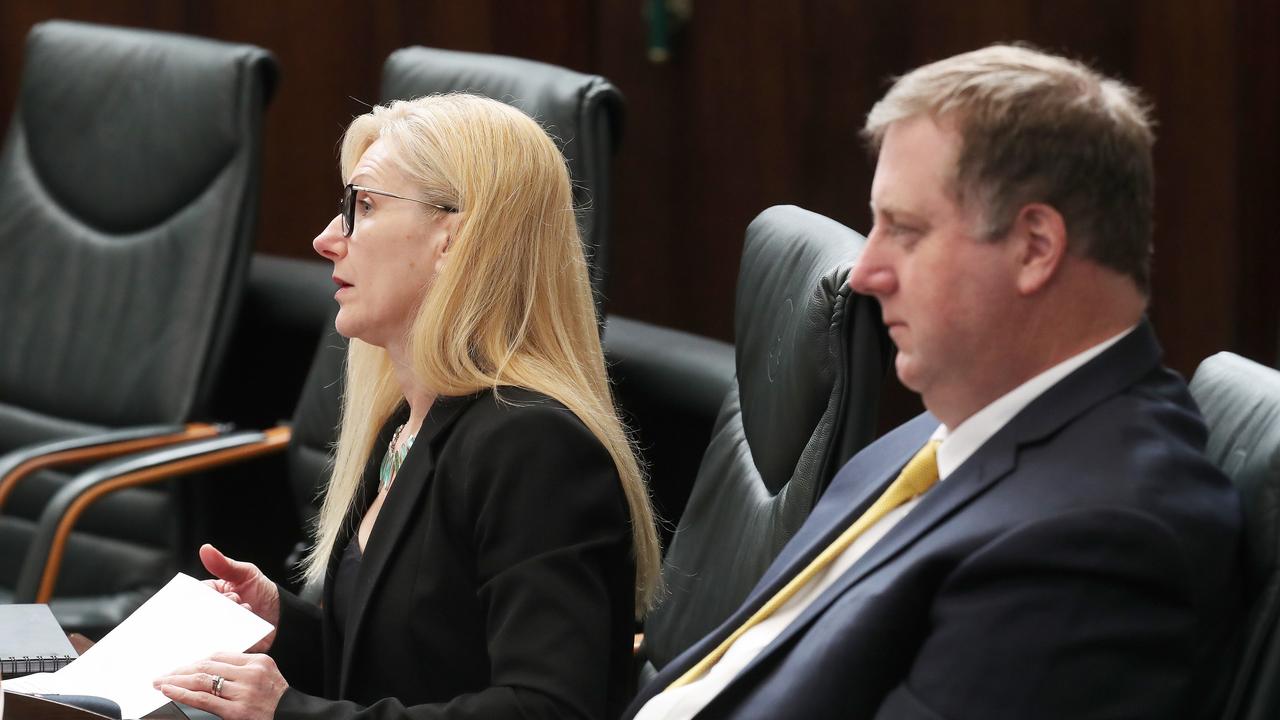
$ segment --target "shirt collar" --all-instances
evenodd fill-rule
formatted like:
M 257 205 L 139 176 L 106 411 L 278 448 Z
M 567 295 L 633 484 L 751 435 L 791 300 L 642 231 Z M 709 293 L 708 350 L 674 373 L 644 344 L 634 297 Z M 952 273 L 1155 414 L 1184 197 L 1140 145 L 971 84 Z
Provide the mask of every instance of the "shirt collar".
M 1109 348 L 1135 329 L 1135 325 L 1061 362 L 1033 377 L 981 409 L 950 431 L 941 423 L 931 437 L 941 442 L 936 455 L 940 479 L 945 479 L 1030 403 L 1062 379 Z

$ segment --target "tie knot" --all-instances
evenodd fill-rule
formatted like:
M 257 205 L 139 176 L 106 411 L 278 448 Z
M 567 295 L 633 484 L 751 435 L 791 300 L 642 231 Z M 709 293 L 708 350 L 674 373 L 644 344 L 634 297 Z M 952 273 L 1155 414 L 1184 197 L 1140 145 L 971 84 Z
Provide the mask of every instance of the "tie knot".
M 935 484 L 939 478 L 936 456 L 940 440 L 929 440 L 912 458 L 903 469 L 899 478 L 899 483 L 908 498 L 917 496 L 925 492 Z

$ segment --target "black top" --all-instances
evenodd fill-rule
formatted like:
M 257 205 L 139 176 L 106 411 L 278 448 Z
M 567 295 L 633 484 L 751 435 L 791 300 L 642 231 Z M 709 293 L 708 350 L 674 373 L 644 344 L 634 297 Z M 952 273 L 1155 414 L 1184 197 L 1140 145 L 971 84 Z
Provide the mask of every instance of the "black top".
M 611 455 L 579 419 L 558 402 L 526 390 L 502 388 L 502 403 L 491 393 L 436 400 L 386 497 L 355 576 L 345 628 L 336 619 L 337 578 L 346 546 L 376 491 L 380 452 L 369 459 L 360 496 L 333 553 L 321 610 L 283 593 L 279 631 L 271 652 L 290 686 L 277 705 L 276 718 L 319 720 L 501 718 L 615 718 L 630 697 L 635 574 L 628 509 Z M 382 449 L 405 413 L 390 418 L 373 446 Z
M 358 575 L 362 559 L 362 555 L 357 534 L 353 535 L 340 560 L 333 580 L 333 602 L 334 618 L 340 635 L 345 635 L 349 622 L 349 615 Z

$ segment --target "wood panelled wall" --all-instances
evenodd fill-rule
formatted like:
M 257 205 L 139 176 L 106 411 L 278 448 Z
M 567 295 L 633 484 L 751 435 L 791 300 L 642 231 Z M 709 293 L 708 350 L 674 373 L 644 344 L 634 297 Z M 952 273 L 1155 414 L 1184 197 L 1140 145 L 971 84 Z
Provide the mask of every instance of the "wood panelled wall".
M 348 120 L 377 98 L 381 62 L 396 47 L 415 44 L 529 57 L 607 76 L 628 98 L 626 137 L 616 162 L 614 248 L 610 305 L 614 312 L 731 340 L 733 291 L 744 228 L 757 212 L 775 203 L 795 203 L 865 231 L 868 227 L 867 195 L 873 168 L 856 137 L 862 119 L 891 76 L 931 60 L 996 41 L 1021 40 L 1082 58 L 1147 90 L 1159 117 L 1156 263 L 1152 312 L 1172 366 L 1188 374 L 1205 355 L 1228 348 L 1273 365 L 1278 359 L 1280 257 L 1271 210 L 1280 196 L 1280 2 L 1260 0 L 692 0 L 692 17 L 676 35 L 669 63 L 656 65 L 646 59 L 646 0 L 379 0 L 360 3 L 305 0 L 0 0 L 0 122 L 7 123 L 17 91 L 24 36 L 32 23 L 56 17 L 160 29 L 257 44 L 273 51 L 281 62 L 281 82 L 268 116 L 259 248 L 277 254 L 308 256 L 312 236 L 331 218 L 337 194 L 336 141 Z

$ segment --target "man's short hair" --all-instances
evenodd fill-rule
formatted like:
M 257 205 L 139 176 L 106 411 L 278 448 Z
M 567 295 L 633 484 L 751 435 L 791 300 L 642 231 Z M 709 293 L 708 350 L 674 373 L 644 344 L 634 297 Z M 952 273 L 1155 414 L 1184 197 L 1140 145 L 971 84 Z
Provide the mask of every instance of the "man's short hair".
M 931 63 L 900 77 L 869 114 L 862 134 L 876 153 L 890 124 L 923 114 L 949 123 L 959 131 L 962 144 L 952 180 L 954 194 L 962 205 L 974 200 L 985 225 L 978 231 L 992 241 L 1006 236 L 1019 210 L 1027 203 L 1042 202 L 1057 208 L 1066 222 L 1071 251 L 1131 277 L 1142 292 L 1149 293 L 1154 177 L 1151 148 L 1155 140 L 1148 106 L 1136 89 L 1093 70 L 1082 63 L 1021 46 L 997 45 Z

